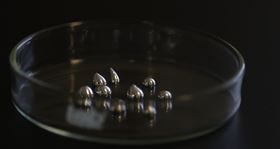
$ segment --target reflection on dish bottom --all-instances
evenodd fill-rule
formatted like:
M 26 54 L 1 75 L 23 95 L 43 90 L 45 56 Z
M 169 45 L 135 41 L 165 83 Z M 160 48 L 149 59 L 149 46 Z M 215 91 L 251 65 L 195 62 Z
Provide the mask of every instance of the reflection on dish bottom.
M 240 102 L 239 92 L 233 89 L 229 90 L 226 89 L 221 91 L 205 95 L 189 96 L 193 93 L 221 83 L 220 80 L 205 72 L 190 67 L 177 65 L 178 64 L 138 62 L 139 61 L 106 60 L 102 64 L 94 62 L 82 63 L 74 66 L 67 64 L 62 64 L 58 66 L 42 70 L 35 76 L 38 78 L 47 82 L 65 87 L 71 91 L 76 91 L 82 86 L 86 85 L 91 86 L 92 84 L 91 80 L 95 72 L 100 72 L 105 78 L 109 78 L 108 68 L 112 67 L 118 71 L 118 75 L 122 80 L 118 86 L 110 86 L 112 93 L 112 98 L 108 99 L 96 97 L 92 102 L 92 106 L 88 108 L 77 107 L 73 102 L 73 97 L 62 95 L 51 94 L 39 87 L 27 81 L 23 81 L 21 87 L 17 90 L 13 91 L 14 103 L 20 113 L 29 120 L 40 127 L 57 134 L 73 138 L 90 141 L 107 143 L 122 144 L 148 144 L 172 142 L 197 137 L 213 131 L 221 126 L 235 113 L 239 106 Z M 151 76 L 157 80 L 156 91 L 146 90 L 142 87 L 145 97 L 141 100 L 132 100 L 126 97 L 126 91 L 132 83 L 131 80 L 139 86 L 147 76 Z M 172 100 L 158 99 L 155 92 L 168 89 L 172 94 Z

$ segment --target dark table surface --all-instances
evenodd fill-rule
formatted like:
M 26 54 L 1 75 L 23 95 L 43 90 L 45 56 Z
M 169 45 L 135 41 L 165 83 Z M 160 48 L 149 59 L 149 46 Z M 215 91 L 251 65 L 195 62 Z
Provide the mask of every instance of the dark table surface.
M 109 18 L 112 19 L 143 19 L 152 21 L 161 24 L 166 24 L 182 28 L 189 26 L 213 33 L 223 38 L 231 43 L 240 50 L 246 61 L 246 74 L 242 90 L 242 103 L 238 112 L 232 120 L 220 129 L 208 135 L 195 139 L 162 145 L 167 147 L 186 148 L 192 149 L 195 148 L 225 149 L 236 148 L 240 149 L 245 148 L 280 148 L 280 98 L 279 94 L 280 84 L 278 71 L 280 62 L 279 35 L 279 24 L 280 14 L 277 10 L 277 3 L 266 2 L 235 0 L 237 1 L 221 1 L 187 2 L 181 2 L 177 1 L 167 2 L 160 1 L 140 2 L 132 1 L 128 3 L 110 2 L 96 2 L 86 3 L 80 2 L 72 3 L 68 1 L 62 1 L 59 3 L 44 2 L 8 1 L 1 10 L 2 25 L 1 32 L 4 39 L 1 48 L 1 109 L 1 134 L 2 132 L 1 144 L 7 144 L 12 147 L 18 146 L 23 147 L 75 147 L 86 148 L 90 147 L 99 148 L 106 146 L 102 144 L 88 143 L 58 136 L 36 127 L 17 113 L 11 102 L 10 87 L 10 74 L 8 56 L 11 49 L 20 39 L 29 34 L 43 28 L 63 23 L 80 20 L 88 20 Z

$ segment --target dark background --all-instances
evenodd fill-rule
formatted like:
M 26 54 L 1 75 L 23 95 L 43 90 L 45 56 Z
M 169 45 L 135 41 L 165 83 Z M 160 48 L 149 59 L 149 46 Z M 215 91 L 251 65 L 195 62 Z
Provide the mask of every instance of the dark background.
M 1 143 L 6 144 L 10 147 L 20 146 L 21 147 L 44 147 L 49 148 L 53 147 L 94 148 L 100 148 L 106 145 L 83 142 L 62 137 L 50 133 L 35 126 L 20 116 L 12 105 L 10 93 L 10 73 L 8 57 L 12 47 L 21 39 L 29 34 L 49 26 L 80 20 L 111 19 L 139 19 L 149 20 L 162 25 L 166 24 L 181 28 L 189 26 L 218 35 L 233 44 L 243 55 L 246 61 L 246 74 L 242 91 L 243 100 L 239 111 L 233 119 L 226 126 L 211 134 L 196 139 L 163 145 L 167 147 L 187 148 L 191 149 L 196 148 L 225 149 L 236 148 L 240 149 L 247 148 L 280 148 L 280 100 L 279 96 L 280 88 L 279 73 L 280 55 L 278 42 L 280 37 L 279 24 L 280 14 L 277 10 L 280 6 L 277 2 L 263 1 L 224 0 L 216 1 L 162 1 L 131 1 L 127 2 L 119 1 L 94 1 L 86 3 L 83 1 L 69 2 L 71 1 L 62 0 L 58 3 L 53 3 L 49 1 L 39 1 L 35 2 L 19 1 L 8 1 L 1 5 L 1 24 L 4 25 L 1 29 L 2 40 L 1 41 L 1 104 L 1 137 Z

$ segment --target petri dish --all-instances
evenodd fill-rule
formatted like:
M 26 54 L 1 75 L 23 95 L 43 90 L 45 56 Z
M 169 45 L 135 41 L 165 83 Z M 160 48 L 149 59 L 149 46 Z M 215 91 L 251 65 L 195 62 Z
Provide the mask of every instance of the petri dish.
M 39 127 L 62 136 L 88 141 L 115 144 L 149 144 L 164 143 L 189 139 L 204 135 L 213 131 L 220 127 L 231 118 L 238 109 L 241 101 L 241 88 L 245 67 L 244 61 L 240 53 L 231 45 L 218 37 L 193 29 L 179 29 L 171 27 L 158 25 L 145 21 L 89 21 L 85 22 L 74 22 L 53 27 L 39 31 L 25 38 L 14 47 L 10 55 L 10 62 L 13 76 L 12 87 L 13 103 L 21 115 Z M 111 90 L 112 94 L 107 97 L 97 96 L 93 78 L 95 73 L 101 74 L 107 81 L 107 85 Z M 85 85 L 92 89 L 94 96 L 84 104 L 77 105 L 78 101 L 82 101 L 78 90 Z M 142 90 L 144 97 L 140 99 L 128 99 L 127 92 L 133 83 Z M 156 85 L 151 88 L 145 86 L 141 83 L 146 77 L 151 77 L 156 81 Z M 121 81 L 117 84 L 113 84 L 111 79 L 110 68 L 114 69 Z M 162 98 L 158 96 L 163 90 L 167 90 L 172 94 L 172 98 Z M 121 109 L 120 113 L 113 111 L 117 109 Z

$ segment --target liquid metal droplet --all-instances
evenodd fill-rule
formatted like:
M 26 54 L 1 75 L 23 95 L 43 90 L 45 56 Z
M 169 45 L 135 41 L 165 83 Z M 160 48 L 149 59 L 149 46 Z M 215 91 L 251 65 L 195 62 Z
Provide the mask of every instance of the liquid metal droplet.
M 112 93 L 111 89 L 107 86 L 98 86 L 95 88 L 95 92 L 100 96 L 106 97 L 110 97 Z
M 145 79 L 144 80 L 142 83 L 143 85 L 152 89 L 155 88 L 156 84 L 156 82 L 153 78 L 149 77 Z
M 131 99 L 142 99 L 144 97 L 144 93 L 143 92 L 140 88 L 133 84 L 134 85 L 131 85 L 127 92 L 127 97 Z
M 118 75 L 114 70 L 113 68 L 110 68 L 111 82 L 116 85 L 120 83 L 120 79 Z
M 98 73 L 95 73 L 93 77 L 93 85 L 98 86 L 103 86 L 107 84 L 106 80 L 103 76 Z
M 171 99 L 172 98 L 172 94 L 168 91 L 164 90 L 162 91 L 160 91 L 158 95 L 158 98 L 161 99 Z
M 94 94 L 92 90 L 89 86 L 82 86 L 79 90 L 79 94 L 81 98 L 93 98 L 94 96 Z

